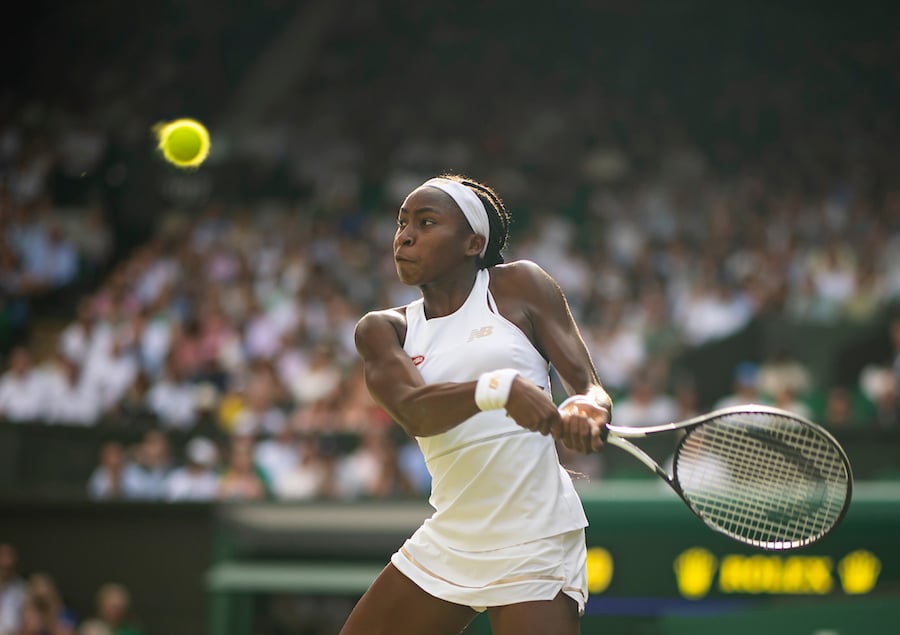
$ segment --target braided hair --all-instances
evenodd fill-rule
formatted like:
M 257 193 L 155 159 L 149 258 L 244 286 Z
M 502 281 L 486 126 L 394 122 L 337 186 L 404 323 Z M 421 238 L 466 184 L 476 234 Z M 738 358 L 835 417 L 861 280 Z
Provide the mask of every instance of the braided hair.
M 487 247 L 484 257 L 480 259 L 479 270 L 504 263 L 502 252 L 508 243 L 511 215 L 502 200 L 493 189 L 486 185 L 462 175 L 452 173 L 439 175 L 440 177 L 457 182 L 472 189 L 482 202 L 487 212 L 490 231 Z

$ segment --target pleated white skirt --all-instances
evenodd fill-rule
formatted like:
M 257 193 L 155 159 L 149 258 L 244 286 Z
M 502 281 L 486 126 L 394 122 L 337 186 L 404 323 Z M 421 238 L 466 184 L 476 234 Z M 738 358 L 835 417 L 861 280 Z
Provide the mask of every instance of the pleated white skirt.
M 580 529 L 551 537 L 494 550 L 482 551 L 464 551 L 444 546 L 434 539 L 427 526 L 423 526 L 392 556 L 391 561 L 395 567 L 429 594 L 453 603 L 469 606 L 480 613 L 491 606 L 502 606 L 528 601 L 553 600 L 561 591 L 575 600 L 578 606 L 579 614 L 583 614 L 587 596 L 586 551 L 584 530 Z

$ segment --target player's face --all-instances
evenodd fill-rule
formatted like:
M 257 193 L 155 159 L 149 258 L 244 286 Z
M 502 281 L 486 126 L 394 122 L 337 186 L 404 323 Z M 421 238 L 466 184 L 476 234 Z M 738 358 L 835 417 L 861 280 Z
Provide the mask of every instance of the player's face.
M 422 187 L 415 190 L 406 198 L 398 213 L 398 224 L 393 244 L 395 263 L 399 278 L 405 284 L 419 286 L 434 281 L 455 270 L 464 263 L 472 248 L 471 244 L 474 234 L 464 216 L 450 196 L 434 187 Z

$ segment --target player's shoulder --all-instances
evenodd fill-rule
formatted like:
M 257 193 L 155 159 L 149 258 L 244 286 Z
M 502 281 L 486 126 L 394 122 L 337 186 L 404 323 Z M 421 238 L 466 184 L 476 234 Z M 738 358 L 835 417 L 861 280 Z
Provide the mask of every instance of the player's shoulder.
M 526 293 L 530 291 L 551 289 L 557 286 L 553 279 L 540 265 L 533 261 L 525 259 L 521 259 L 492 267 L 490 273 L 493 286 L 511 293 Z
M 357 322 L 355 331 L 356 339 L 378 338 L 393 334 L 399 335 L 406 332 L 406 307 L 402 306 L 370 311 L 363 315 Z
M 406 306 L 399 306 L 390 308 L 373 310 L 366 313 L 357 321 L 357 329 L 362 328 L 375 328 L 381 325 L 406 324 Z

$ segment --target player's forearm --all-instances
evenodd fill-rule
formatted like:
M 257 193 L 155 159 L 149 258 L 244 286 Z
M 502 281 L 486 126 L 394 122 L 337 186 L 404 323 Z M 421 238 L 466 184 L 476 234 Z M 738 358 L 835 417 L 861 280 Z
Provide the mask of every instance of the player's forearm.
M 474 398 L 476 382 L 452 383 L 447 382 L 427 385 L 412 389 L 391 407 L 386 408 L 396 422 L 410 435 L 420 437 L 433 436 L 451 429 L 480 412 Z

